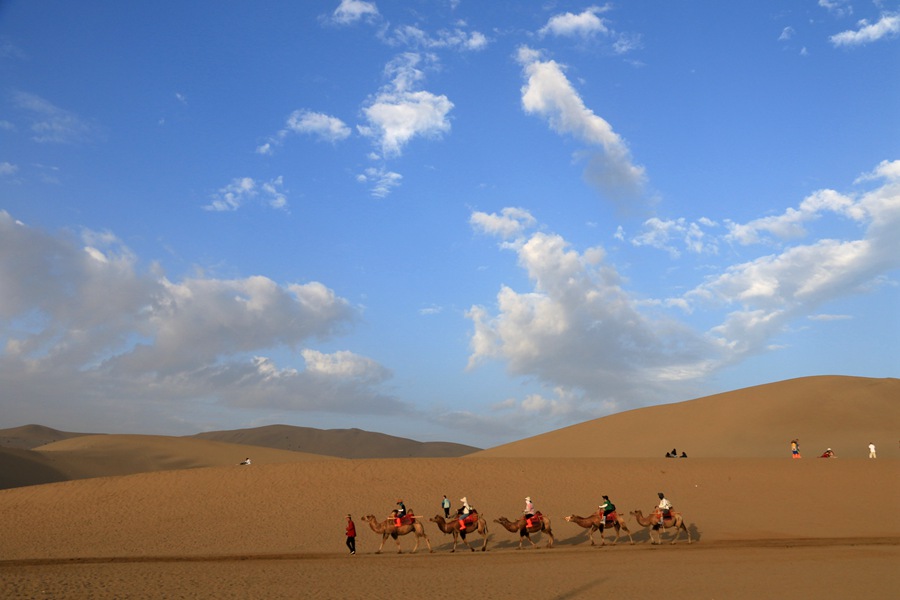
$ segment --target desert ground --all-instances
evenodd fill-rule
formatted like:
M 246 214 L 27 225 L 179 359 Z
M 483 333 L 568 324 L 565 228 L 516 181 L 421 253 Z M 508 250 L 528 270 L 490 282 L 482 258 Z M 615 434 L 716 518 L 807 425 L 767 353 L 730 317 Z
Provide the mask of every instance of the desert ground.
M 757 409 L 775 416 L 754 416 L 748 407 L 719 410 L 735 398 L 729 394 L 620 414 L 529 439 L 458 458 L 342 459 L 206 440 L 128 435 L 71 437 L 29 450 L 0 448 L 0 460 L 7 489 L 0 489 L 0 598 L 552 598 L 781 598 L 894 598 L 900 585 L 900 436 L 900 381 L 842 378 L 813 378 L 781 387 L 767 387 Z M 452 549 L 452 540 L 427 519 L 438 514 L 444 493 L 458 506 L 465 495 L 489 526 L 487 552 Z M 563 517 L 593 513 L 605 493 L 625 516 L 635 544 L 625 535 L 612 546 L 613 532 L 605 531 L 606 545 L 591 546 L 586 530 Z M 415 554 L 413 534 L 385 542 L 363 520 L 368 513 L 384 520 L 399 497 L 422 519 L 433 554 L 422 539 Z M 648 513 L 662 490 L 683 516 L 693 543 L 668 528 L 657 546 L 628 513 L 636 508 Z M 493 521 L 501 516 L 517 518 L 528 495 L 550 520 L 555 544 L 542 532 L 518 551 L 519 538 Z M 647 431 L 658 423 L 672 431 L 690 430 L 692 437 L 658 437 L 661 453 L 674 444 L 691 450 L 688 460 L 641 455 Z M 768 456 L 769 423 L 802 431 L 803 460 L 791 460 L 786 436 L 779 434 L 777 455 Z M 835 409 L 833 419 L 821 416 L 824 388 L 851 398 L 857 420 L 848 422 L 847 411 Z M 344 526 L 349 512 L 357 525 L 357 555 L 350 556 L 345 546 Z M 602 455 L 595 448 L 610 448 L 630 435 L 636 456 Z M 732 456 L 733 438 L 740 433 L 757 455 Z M 817 459 L 818 447 L 839 439 L 837 459 Z M 45 473 L 37 465 L 67 479 L 43 484 Z M 878 447 L 878 459 L 867 459 L 865 447 L 872 440 Z M 483 538 L 473 533 L 467 540 L 479 549 Z M 245 455 L 255 458 L 250 466 L 236 465 Z M 740 432 L 735 410 L 749 431 Z

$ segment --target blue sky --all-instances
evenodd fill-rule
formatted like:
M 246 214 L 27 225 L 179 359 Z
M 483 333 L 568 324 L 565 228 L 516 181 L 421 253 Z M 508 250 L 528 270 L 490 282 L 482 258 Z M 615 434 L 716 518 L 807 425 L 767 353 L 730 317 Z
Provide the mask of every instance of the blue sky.
M 67 430 L 177 435 L 280 423 L 327 428 L 357 427 L 422 440 L 447 440 L 488 447 L 611 413 L 789 378 L 822 374 L 897 377 L 900 330 L 900 3 L 895 1 L 697 2 L 475 2 L 471 0 L 271 2 L 11 2 L 0 9 L 0 427 L 40 423 Z

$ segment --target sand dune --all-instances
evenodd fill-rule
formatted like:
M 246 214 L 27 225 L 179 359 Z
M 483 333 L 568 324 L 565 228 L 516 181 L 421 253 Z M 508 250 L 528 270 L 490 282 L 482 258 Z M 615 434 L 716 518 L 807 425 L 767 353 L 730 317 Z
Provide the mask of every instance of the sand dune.
M 49 427 L 33 424 L 0 430 L 0 448 L 32 449 L 43 445 L 62 440 L 90 434 L 60 431 Z
M 260 446 L 346 458 L 403 458 L 456 457 L 476 452 L 480 448 L 448 442 L 424 442 L 357 429 L 334 429 L 326 430 L 285 425 L 271 425 L 257 428 L 226 431 L 216 431 L 197 434 L 193 437 L 224 442 Z
M 131 598 L 443 598 L 463 593 L 496 598 L 593 598 L 603 594 L 615 597 L 718 598 L 893 598 L 900 581 L 900 517 L 895 509 L 900 490 L 897 443 L 897 380 L 810 377 L 672 405 L 623 413 L 461 458 L 364 459 L 346 460 L 197 439 L 150 436 L 81 436 L 31 450 L 5 448 L 0 459 L 21 469 L 70 477 L 132 469 L 133 474 L 0 489 L 0 597 Z M 489 520 L 488 552 L 449 554 L 451 539 L 426 520 L 426 531 L 436 554 L 429 554 L 424 542 L 414 557 L 412 536 L 400 538 L 402 556 L 389 538 L 383 555 L 374 554 L 382 540 L 362 520 L 367 513 L 384 519 L 398 497 L 425 519 L 438 513 L 443 493 L 457 506 L 463 495 Z M 594 512 L 602 494 L 609 494 L 621 511 L 650 510 L 663 490 L 687 521 L 694 545 L 651 546 L 647 531 L 628 518 L 635 544 L 591 549 L 585 530 L 563 520 L 567 514 Z M 541 548 L 517 552 L 518 537 L 493 522 L 498 516 L 518 517 L 528 494 L 551 520 L 556 547 L 546 550 L 547 534 L 534 536 Z M 793 436 L 837 446 L 839 459 L 789 459 L 785 443 Z M 358 530 L 358 556 L 346 556 L 343 531 L 346 513 L 354 514 Z M 657 456 L 669 446 L 686 447 L 694 457 L 678 461 Z M 854 447 L 875 436 L 880 458 L 871 461 Z M 730 454 L 736 444 L 756 448 L 757 456 Z M 255 459 L 250 468 L 234 465 L 247 453 Z
M 106 435 L 82 435 L 55 442 L 30 450 L 0 449 L 0 489 L 86 478 L 117 476 L 138 473 L 218 466 L 235 465 L 248 456 L 254 461 L 269 464 L 329 458 L 305 453 L 178 437 L 110 434 Z
M 852 377 L 823 376 L 796 379 L 752 387 L 684 402 L 633 410 L 582 423 L 523 440 L 491 448 L 471 455 L 481 457 L 657 457 L 674 448 L 690 457 L 783 457 L 789 455 L 789 441 L 799 437 L 803 456 L 814 457 L 830 446 L 841 457 L 866 457 L 868 443 L 875 442 L 881 456 L 900 457 L 900 429 L 900 379 L 876 379 Z

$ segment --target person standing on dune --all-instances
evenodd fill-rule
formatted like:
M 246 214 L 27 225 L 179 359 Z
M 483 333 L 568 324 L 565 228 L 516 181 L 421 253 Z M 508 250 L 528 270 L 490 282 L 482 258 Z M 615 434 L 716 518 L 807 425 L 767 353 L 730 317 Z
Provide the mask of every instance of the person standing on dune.
M 799 442 L 796 438 L 791 441 L 791 447 L 792 459 L 798 459 L 802 458 L 800 454 L 799 447 Z
M 451 505 L 449 500 L 445 494 L 444 496 L 441 505 L 444 511 L 445 519 L 449 519 L 450 513 L 450 507 Z
M 869 453 L 869 458 L 873 458 L 871 459 L 877 458 L 876 449 L 876 448 L 873 442 L 868 445 Z

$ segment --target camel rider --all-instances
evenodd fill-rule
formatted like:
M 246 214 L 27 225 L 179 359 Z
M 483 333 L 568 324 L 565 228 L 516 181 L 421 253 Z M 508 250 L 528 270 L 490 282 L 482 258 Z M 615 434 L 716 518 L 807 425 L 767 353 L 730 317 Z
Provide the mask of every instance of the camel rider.
M 662 492 L 659 492 L 658 495 L 660 501 L 657 508 L 657 513 L 660 518 L 660 525 L 664 527 L 664 520 L 667 518 L 671 518 L 672 504 L 665 496 Z
M 525 507 L 523 511 L 526 521 L 526 527 L 531 527 L 533 523 L 532 518 L 535 512 L 533 503 L 530 496 L 525 498 Z
M 466 527 L 465 520 L 468 516 L 472 510 L 468 502 L 466 497 L 462 497 L 460 500 L 464 505 L 458 510 L 459 524 L 461 530 L 465 531 Z
M 607 520 L 607 515 L 615 512 L 616 508 L 614 504 L 610 501 L 609 496 L 603 494 L 604 503 L 599 505 L 600 510 L 604 525 L 606 524 Z
M 398 499 L 396 503 L 399 507 L 394 511 L 395 515 L 395 523 L 397 527 L 401 527 L 402 518 L 407 514 L 407 510 L 404 503 L 402 499 Z

